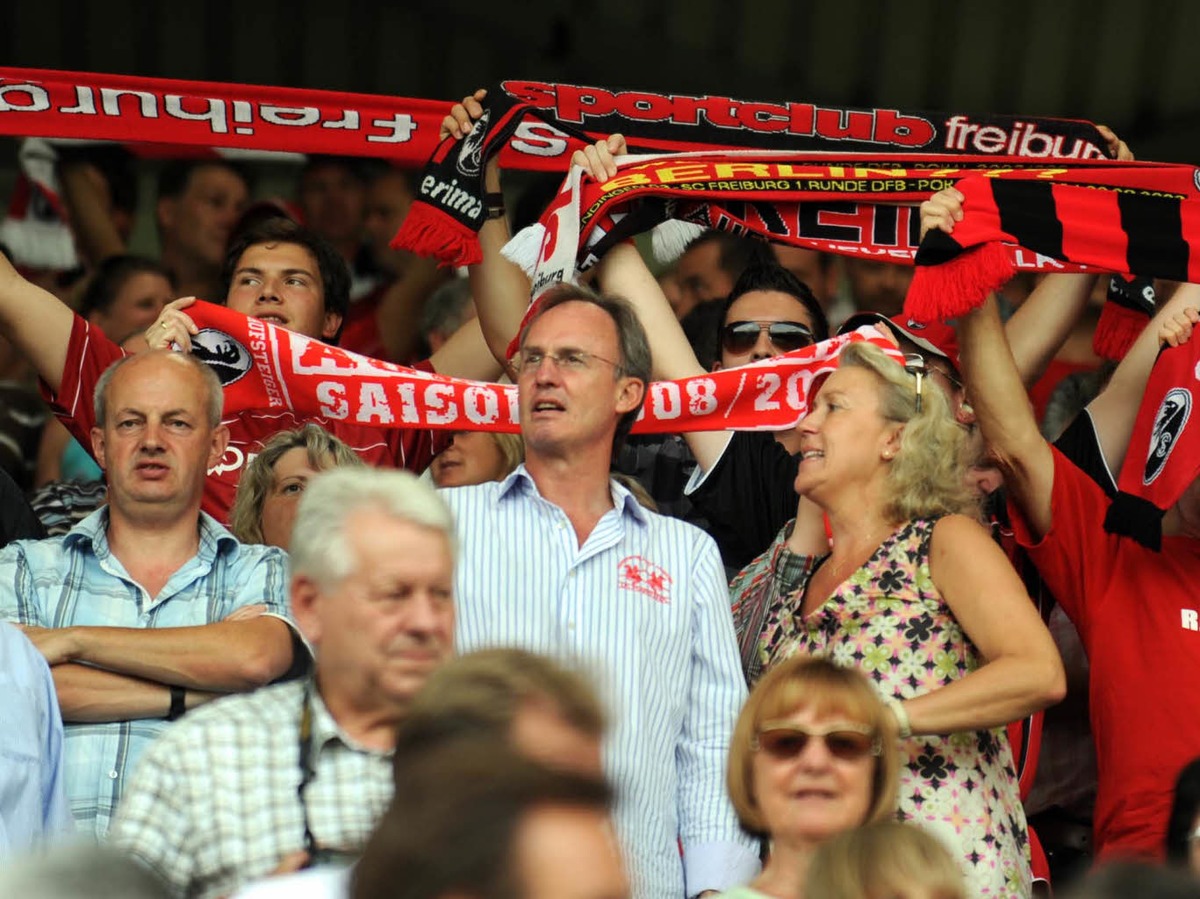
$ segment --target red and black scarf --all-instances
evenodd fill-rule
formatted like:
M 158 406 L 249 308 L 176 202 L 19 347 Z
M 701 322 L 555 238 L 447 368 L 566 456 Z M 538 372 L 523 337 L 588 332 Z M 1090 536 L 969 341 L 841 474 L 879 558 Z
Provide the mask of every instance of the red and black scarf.
M 1047 158 L 1103 159 L 1105 142 L 1092 124 L 1075 120 L 932 115 L 887 109 L 828 108 L 797 102 L 754 102 L 714 96 L 699 97 L 528 82 L 507 81 L 489 89 L 481 118 L 465 140 L 447 139 L 437 148 L 419 180 L 417 199 L 393 245 L 434 257 L 446 264 L 463 265 L 480 261 L 480 252 L 474 236 L 485 219 L 484 169 L 488 159 L 505 147 L 529 150 L 542 146 L 559 153 L 612 133 L 622 132 L 633 152 L 667 152 L 751 149 L 827 154 L 821 162 L 851 166 L 916 167 L 935 153 L 941 165 L 954 168 L 1007 166 Z
M 964 215 L 951 236 L 937 229 L 927 234 L 916 255 L 917 269 L 906 302 L 906 312 L 921 321 L 951 319 L 980 304 L 988 293 L 1002 285 L 1014 272 L 1003 245 L 1019 245 L 1048 258 L 1107 271 L 1196 282 L 1200 277 L 1200 230 L 1200 173 L 1194 166 L 1151 163 L 1114 163 L 1080 172 L 1072 168 L 1060 178 L 1044 181 L 1004 176 L 993 178 L 968 176 L 955 185 L 964 194 Z

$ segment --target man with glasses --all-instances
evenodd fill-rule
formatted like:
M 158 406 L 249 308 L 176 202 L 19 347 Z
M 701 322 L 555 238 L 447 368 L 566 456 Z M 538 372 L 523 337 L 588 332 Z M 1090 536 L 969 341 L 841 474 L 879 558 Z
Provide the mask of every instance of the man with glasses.
M 523 332 L 514 365 L 526 462 L 503 481 L 441 491 L 455 515 L 463 551 L 455 583 L 459 602 L 458 648 L 465 651 L 488 645 L 513 645 L 578 662 L 591 671 L 614 719 L 604 762 L 621 798 L 615 818 L 639 897 L 694 896 L 747 881 L 758 865 L 755 847 L 740 830 L 724 789 L 725 755 L 735 718 L 744 696 L 720 559 L 711 540 L 696 528 L 647 511 L 609 476 L 611 454 L 640 411 L 650 366 L 646 337 L 628 303 L 567 285 L 543 295 Z
M 398 724 L 426 678 L 452 654 L 455 617 L 452 590 L 455 544 L 451 517 L 434 489 L 407 472 L 342 467 L 315 477 L 301 502 L 291 542 L 291 607 L 298 625 L 316 652 L 313 679 L 286 683 L 217 703 L 183 721 L 149 749 L 118 812 L 112 840 L 167 880 L 177 894 L 198 897 L 227 896 L 243 882 L 314 865 L 347 864 L 358 856 L 393 794 L 391 756 Z

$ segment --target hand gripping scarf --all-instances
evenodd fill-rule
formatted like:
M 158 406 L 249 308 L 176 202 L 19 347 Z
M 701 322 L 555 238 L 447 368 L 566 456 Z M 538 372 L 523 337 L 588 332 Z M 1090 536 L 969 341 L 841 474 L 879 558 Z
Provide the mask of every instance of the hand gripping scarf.
M 905 167 L 883 160 L 832 162 L 827 155 L 746 151 L 650 157 L 628 156 L 618 160 L 618 176 L 599 182 L 575 168 L 540 220 L 540 229 L 519 235 L 510 257 L 534 271 L 533 295 L 592 266 L 613 244 L 672 219 L 744 234 L 755 234 L 776 242 L 849 255 L 860 254 L 893 262 L 911 262 L 919 224 L 915 205 L 936 191 L 978 170 L 947 164 L 941 157 L 927 157 L 923 166 Z M 1055 163 L 1046 166 L 988 170 L 987 182 L 1027 182 L 1038 188 L 1067 176 L 1069 170 Z M 1040 267 L 1049 258 L 1056 270 L 1079 271 L 1083 268 L 1011 246 L 996 249 L 1009 278 L 1015 267 Z M 1111 163 L 1088 161 L 1069 171 L 1074 179 L 1085 182 L 1104 177 Z M 830 195 L 856 197 L 856 201 L 832 208 L 822 201 Z M 540 250 L 535 261 L 527 255 L 533 245 Z

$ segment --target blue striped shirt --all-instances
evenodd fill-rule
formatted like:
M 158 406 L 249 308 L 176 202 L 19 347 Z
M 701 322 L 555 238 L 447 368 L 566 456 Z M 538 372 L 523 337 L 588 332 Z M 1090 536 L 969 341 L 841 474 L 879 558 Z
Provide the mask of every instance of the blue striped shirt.
M 45 660 L 29 640 L 14 627 L 0 621 L 0 789 L 0 858 L 26 852 L 58 835 L 69 834 L 74 829 L 63 791 L 63 729 L 52 678 Z
M 0 619 L 44 627 L 95 626 L 138 628 L 198 626 L 220 621 L 242 606 L 265 603 L 269 613 L 287 619 L 287 558 L 278 548 L 243 545 L 213 519 L 201 512 L 198 554 L 176 571 L 155 598 L 132 579 L 107 543 L 107 505 L 87 517 L 64 536 L 37 541 L 17 541 L 0 551 Z M 66 794 L 80 831 L 104 838 L 128 776 L 142 753 L 168 723 L 158 718 L 115 722 L 67 724 L 65 746 Z
M 496 645 L 516 645 L 574 663 L 592 674 L 615 722 L 605 748 L 605 766 L 618 791 L 616 821 L 638 896 L 660 899 L 723 889 L 748 881 L 758 869 L 756 844 L 741 831 L 725 791 L 724 771 L 732 729 L 745 694 L 720 557 L 711 538 L 688 524 L 648 512 L 620 485 L 612 484 L 614 505 L 580 547 L 566 513 L 541 497 L 523 465 L 502 482 L 440 491 L 454 512 L 462 548 L 456 573 L 457 641 L 460 652 Z

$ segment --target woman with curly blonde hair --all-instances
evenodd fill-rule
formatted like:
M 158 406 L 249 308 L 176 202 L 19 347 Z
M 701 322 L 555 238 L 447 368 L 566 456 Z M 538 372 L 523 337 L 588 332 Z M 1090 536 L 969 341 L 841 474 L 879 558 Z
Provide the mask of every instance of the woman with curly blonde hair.
M 1056 648 L 1006 557 L 977 520 L 975 504 L 965 483 L 964 430 L 956 424 L 944 394 L 930 383 L 917 357 L 907 369 L 867 342 L 843 349 L 838 368 L 818 390 L 809 413 L 797 426 L 800 453 L 795 491 L 825 514 L 831 539 L 810 539 L 813 555 L 792 557 L 787 586 L 767 606 L 756 648 L 757 658 L 768 668 L 796 654 L 821 655 L 868 674 L 892 711 L 903 741 L 899 817 L 939 830 L 961 850 L 959 859 L 975 896 L 1028 896 L 1030 880 L 1026 827 L 1005 725 L 1061 699 L 1066 683 Z

